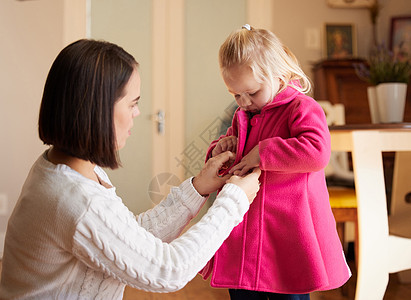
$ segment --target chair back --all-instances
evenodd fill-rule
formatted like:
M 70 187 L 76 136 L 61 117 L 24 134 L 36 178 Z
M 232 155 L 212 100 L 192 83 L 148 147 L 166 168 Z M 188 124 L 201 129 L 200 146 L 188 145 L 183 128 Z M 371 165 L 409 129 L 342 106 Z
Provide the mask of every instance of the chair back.
M 344 180 L 348 182 L 348 184 L 353 184 L 354 180 L 354 176 L 352 171 L 350 169 L 349 165 L 348 152 L 332 152 L 331 154 L 330 161 L 325 170 L 326 177 L 335 177 L 339 179 Z M 339 103 L 333 105 L 330 101 L 321 100 L 317 101 L 324 110 L 328 126 L 335 125 L 345 125 L 345 110 L 344 105 Z

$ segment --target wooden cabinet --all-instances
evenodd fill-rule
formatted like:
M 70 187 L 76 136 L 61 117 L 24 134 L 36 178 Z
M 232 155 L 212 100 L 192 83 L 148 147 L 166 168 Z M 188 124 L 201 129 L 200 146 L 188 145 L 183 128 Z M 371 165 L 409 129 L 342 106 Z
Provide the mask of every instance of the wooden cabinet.
M 363 59 L 348 59 L 346 60 L 326 60 L 320 61 L 313 66 L 314 84 L 314 98 L 317 100 L 327 100 L 333 103 L 342 103 L 345 107 L 346 124 L 358 124 L 371 123 L 371 119 L 369 110 L 367 94 L 367 88 L 369 84 L 359 78 L 355 72 L 354 63 L 364 63 Z M 404 120 L 406 122 L 411 122 L 411 88 L 407 89 L 407 97 Z

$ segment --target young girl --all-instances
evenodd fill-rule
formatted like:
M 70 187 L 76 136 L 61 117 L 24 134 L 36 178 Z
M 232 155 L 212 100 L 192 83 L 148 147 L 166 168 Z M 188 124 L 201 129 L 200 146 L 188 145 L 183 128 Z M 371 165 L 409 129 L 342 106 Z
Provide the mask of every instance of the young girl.
M 228 288 L 232 299 L 309 299 L 309 292 L 337 288 L 344 284 L 351 275 L 344 256 L 329 203 L 324 171 L 330 157 L 330 137 L 324 113 L 318 102 L 304 94 L 310 90 L 309 80 L 301 69 L 294 55 L 279 40 L 272 32 L 246 26 L 230 35 L 220 48 L 219 59 L 223 80 L 239 106 L 233 117 L 232 125 L 224 136 L 212 142 L 207 154 L 207 158 L 213 157 L 224 151 L 236 152 L 236 158 L 231 168 L 221 171 L 241 175 L 259 166 L 262 171 L 260 178 L 262 184 L 253 204 L 241 224 L 237 226 L 201 273 L 205 278 L 212 272 L 211 286 Z

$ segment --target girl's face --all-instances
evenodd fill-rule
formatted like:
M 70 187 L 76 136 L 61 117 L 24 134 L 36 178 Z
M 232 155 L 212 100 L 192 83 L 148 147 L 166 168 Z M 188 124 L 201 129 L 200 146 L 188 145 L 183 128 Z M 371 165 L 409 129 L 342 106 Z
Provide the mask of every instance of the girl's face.
M 125 85 L 122 97 L 118 99 L 114 105 L 114 123 L 116 139 L 117 146 L 117 150 L 118 150 L 124 147 L 127 139 L 131 134 L 131 129 L 133 126 L 133 119 L 140 114 L 138 104 L 140 97 L 140 77 L 139 72 L 135 69 L 132 74 L 127 84 Z
M 272 89 L 268 83 L 261 83 L 257 82 L 251 68 L 245 65 L 241 65 L 237 66 L 234 66 L 227 70 L 223 76 L 223 79 L 228 89 L 229 93 L 233 95 L 237 103 L 242 110 L 255 113 L 260 111 L 264 106 L 272 100 L 271 97 L 273 91 L 274 96 L 278 91 L 280 86 L 279 79 L 275 80 L 274 85 Z

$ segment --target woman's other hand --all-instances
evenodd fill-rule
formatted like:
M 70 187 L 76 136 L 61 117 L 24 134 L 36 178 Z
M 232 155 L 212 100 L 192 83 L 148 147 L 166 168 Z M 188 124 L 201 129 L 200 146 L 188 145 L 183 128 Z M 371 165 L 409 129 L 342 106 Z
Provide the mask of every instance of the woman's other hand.
M 199 194 L 205 196 L 216 191 L 222 187 L 230 177 L 232 175 L 226 175 L 221 177 L 217 175 L 219 171 L 223 166 L 223 165 L 236 156 L 231 152 L 227 151 L 220 154 L 209 159 L 206 163 L 203 168 L 198 175 L 194 177 L 193 181 L 193 185 Z
M 242 177 L 240 176 L 234 175 L 226 181 L 228 182 L 226 183 L 231 183 L 236 185 L 243 189 L 247 196 L 249 200 L 250 205 L 251 204 L 259 190 L 260 186 L 259 177 L 262 171 L 258 168 L 254 168 L 252 172 L 251 173 L 247 175 Z

